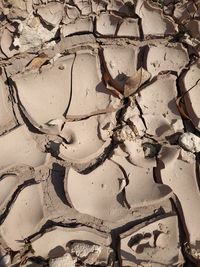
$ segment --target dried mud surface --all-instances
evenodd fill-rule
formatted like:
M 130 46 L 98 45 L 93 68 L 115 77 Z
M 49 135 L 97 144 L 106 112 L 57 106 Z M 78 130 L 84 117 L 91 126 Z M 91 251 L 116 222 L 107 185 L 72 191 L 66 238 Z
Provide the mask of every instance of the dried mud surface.
M 200 160 L 200 61 L 200 0 L 65 0 L 61 1 L 37 0 L 1 0 L 0 6 L 0 267 L 13 266 L 39 266 L 62 267 L 89 266 L 130 267 L 200 266 L 200 194 L 199 190 L 200 178 L 199 168 Z

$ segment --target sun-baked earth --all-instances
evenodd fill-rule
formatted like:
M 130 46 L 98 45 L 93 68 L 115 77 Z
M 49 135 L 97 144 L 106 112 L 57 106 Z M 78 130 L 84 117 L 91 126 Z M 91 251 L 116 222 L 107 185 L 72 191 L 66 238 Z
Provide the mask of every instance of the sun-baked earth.
M 200 266 L 200 175 L 199 171 L 200 153 L 200 0 L 72 0 L 54 1 L 44 0 L 0 0 L 0 212 L 0 267 L 15 266 L 39 267 L 43 266 L 58 267 L 93 266 L 120 267 L 187 267 Z

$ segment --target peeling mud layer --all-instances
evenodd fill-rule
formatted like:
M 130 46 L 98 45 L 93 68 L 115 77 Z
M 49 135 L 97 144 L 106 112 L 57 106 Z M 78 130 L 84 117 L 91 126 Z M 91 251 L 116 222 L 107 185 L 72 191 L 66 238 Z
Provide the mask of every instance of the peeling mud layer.
M 200 14 L 200 0 L 65 0 L 61 1 L 39 0 L 0 0 L 0 7 L 0 267 L 13 266 L 39 267 L 43 266 L 58 267 L 93 266 L 120 267 L 168 267 L 179 266 L 191 267 L 200 266 L 200 153 Z

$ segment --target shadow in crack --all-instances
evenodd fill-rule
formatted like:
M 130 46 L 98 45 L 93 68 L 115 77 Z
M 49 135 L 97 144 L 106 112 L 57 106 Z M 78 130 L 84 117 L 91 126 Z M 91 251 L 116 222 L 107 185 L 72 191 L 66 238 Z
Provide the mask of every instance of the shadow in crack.
M 65 168 L 54 162 L 52 170 L 51 181 L 53 185 L 55 191 L 60 200 L 66 205 L 70 205 L 69 204 L 65 195 L 64 184 L 65 172 Z

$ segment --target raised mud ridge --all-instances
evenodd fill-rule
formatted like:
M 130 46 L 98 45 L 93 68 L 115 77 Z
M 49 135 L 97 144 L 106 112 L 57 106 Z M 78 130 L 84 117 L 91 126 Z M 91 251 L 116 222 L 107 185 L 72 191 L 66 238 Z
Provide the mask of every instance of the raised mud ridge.
M 92 266 L 121 267 L 165 267 L 182 266 L 189 267 L 200 266 L 200 175 L 199 171 L 200 155 L 200 0 L 71 0 L 67 1 L 29 0 L 0 0 L 0 190 L 0 267 L 13 266 L 39 267 L 43 266 L 58 267 Z

